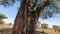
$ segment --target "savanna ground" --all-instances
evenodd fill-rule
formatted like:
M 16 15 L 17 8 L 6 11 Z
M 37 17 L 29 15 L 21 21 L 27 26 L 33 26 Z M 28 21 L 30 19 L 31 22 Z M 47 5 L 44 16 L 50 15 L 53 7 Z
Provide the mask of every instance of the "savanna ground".
M 56 31 L 55 33 L 55 30 L 50 28 L 46 28 L 48 29 L 44 29 L 44 32 L 47 34 L 60 34 L 60 32 Z M 42 33 L 43 29 L 41 28 L 37 28 L 36 30 L 36 34 L 38 34 Z
M 12 29 L 13 25 L 4 24 L 0 24 L 0 34 L 12 34 Z M 45 34 L 60 34 L 60 32 L 56 31 L 55 33 L 55 30 L 50 28 L 46 28 L 48 29 L 44 29 Z M 43 29 L 41 28 L 36 28 L 36 32 L 34 33 L 38 34 L 42 34 Z

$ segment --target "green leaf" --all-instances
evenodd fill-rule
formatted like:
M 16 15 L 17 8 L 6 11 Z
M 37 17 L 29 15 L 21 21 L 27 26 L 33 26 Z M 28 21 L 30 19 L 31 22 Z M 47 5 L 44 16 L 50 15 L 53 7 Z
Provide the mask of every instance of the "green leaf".
M 8 18 L 8 17 L 3 14 L 0 14 L 0 20 Z
M 1 21 L 0 20 L 0 24 L 3 24 L 5 22 Z
M 49 0 L 49 3 L 53 5 L 55 5 L 57 2 L 57 0 Z
M 47 28 L 48 26 L 48 24 L 44 23 L 42 24 L 41 25 L 42 28 Z

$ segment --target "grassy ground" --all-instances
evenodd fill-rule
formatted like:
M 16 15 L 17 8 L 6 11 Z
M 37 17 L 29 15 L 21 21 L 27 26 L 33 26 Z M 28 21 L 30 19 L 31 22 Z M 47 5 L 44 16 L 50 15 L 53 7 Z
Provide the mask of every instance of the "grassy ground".
M 0 34 L 12 34 L 12 30 L 11 30 L 13 26 L 13 25 L 1 24 L 0 25 Z M 44 29 L 44 34 L 60 34 L 60 32 L 56 31 L 56 33 L 54 29 L 52 29 L 46 28 L 48 29 Z M 35 30 L 37 31 L 34 33 L 38 34 L 42 34 L 43 33 L 42 30 L 43 32 L 42 28 L 36 28 Z
M 56 33 L 54 29 L 51 29 L 47 28 L 49 29 L 44 29 L 44 32 L 47 34 L 60 34 L 60 32 L 56 31 Z M 36 34 L 40 34 L 42 32 L 42 28 L 37 28 L 36 30 Z
M 0 34 L 12 34 L 12 29 L 13 25 L 5 24 L 0 24 Z
M 0 29 L 8 28 L 12 29 L 13 25 L 5 24 L 0 24 Z

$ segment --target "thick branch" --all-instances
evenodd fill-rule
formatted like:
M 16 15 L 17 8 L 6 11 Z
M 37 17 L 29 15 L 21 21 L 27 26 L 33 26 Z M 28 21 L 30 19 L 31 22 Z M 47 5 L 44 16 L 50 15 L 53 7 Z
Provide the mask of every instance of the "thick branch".
M 35 0 L 35 2 L 31 8 L 33 9 L 35 7 L 38 0 Z
M 47 0 L 48 1 L 43 1 L 42 4 L 41 4 L 37 7 L 37 11 L 41 11 L 42 10 L 48 5 L 49 5 L 49 1 Z
M 45 1 L 36 8 L 37 18 L 37 20 L 42 10 L 48 5 L 49 5 L 49 0 Z

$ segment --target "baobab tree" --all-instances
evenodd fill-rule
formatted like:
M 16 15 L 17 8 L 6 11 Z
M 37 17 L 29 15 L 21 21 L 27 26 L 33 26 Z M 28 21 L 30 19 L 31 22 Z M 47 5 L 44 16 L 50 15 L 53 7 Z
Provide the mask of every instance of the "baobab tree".
M 35 34 L 35 26 L 36 22 L 38 19 L 39 15 L 44 8 L 46 6 L 50 3 L 49 2 L 48 0 L 44 2 L 43 3 L 43 4 L 37 6 L 36 10 L 34 10 L 35 6 L 37 2 L 37 0 L 35 2 L 33 6 L 31 8 L 30 4 L 30 0 L 22 0 L 22 2 L 21 0 L 22 4 L 19 11 L 17 16 L 16 19 L 17 20 L 15 24 L 17 25 L 13 25 L 16 27 L 13 27 L 13 34 Z M 18 22 L 18 23 L 17 24 L 17 22 Z
M 46 6 L 50 6 L 55 5 L 52 7 L 56 7 L 57 9 L 57 6 L 55 4 L 55 0 L 43 0 L 45 1 L 41 0 L 20 0 L 21 4 L 18 11 L 17 15 L 15 19 L 14 26 L 12 32 L 12 34 L 35 34 L 35 26 L 40 14 L 44 9 Z M 0 4 L 6 6 L 13 5 L 16 1 L 20 1 L 18 0 L 0 0 L 1 1 Z M 53 2 L 52 3 L 52 1 L 53 1 Z

